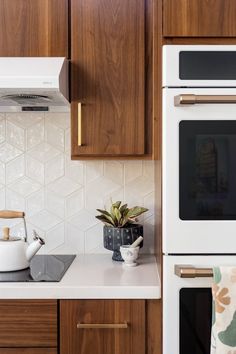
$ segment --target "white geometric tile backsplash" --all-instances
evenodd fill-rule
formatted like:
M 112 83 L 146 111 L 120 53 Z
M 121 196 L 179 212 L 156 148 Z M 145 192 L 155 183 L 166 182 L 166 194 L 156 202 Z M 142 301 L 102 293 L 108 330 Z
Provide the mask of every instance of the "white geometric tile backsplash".
M 34 229 L 45 239 L 46 243 L 41 252 L 46 253 L 107 253 L 108 251 L 103 248 L 102 225 L 95 217 L 97 208 L 102 208 L 113 200 L 120 200 L 128 202 L 130 206 L 143 205 L 150 210 L 139 219 L 144 225 L 145 239 L 143 253 L 153 253 L 155 214 L 154 185 L 154 161 L 70 161 L 70 115 L 63 113 L 10 113 L 8 114 L 0 114 L 0 209 L 24 210 L 26 214 L 26 220 L 28 228 L 29 240 Z M 0 227 L 8 225 L 12 227 L 12 234 L 23 235 L 23 224 L 18 219 L 4 221 L 0 219 Z

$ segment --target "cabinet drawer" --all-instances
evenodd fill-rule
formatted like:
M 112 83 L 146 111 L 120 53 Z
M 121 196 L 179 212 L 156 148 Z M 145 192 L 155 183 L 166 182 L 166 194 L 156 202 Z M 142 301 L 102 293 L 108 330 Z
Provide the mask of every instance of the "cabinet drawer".
M 17 347 L 57 347 L 57 300 L 1 300 L 0 303 L 0 347 L 10 347 L 8 348 Z
M 61 354 L 90 354 L 96 351 L 96 354 L 145 354 L 145 300 L 83 300 L 79 301 L 75 300 L 60 300 L 61 320 L 61 326 L 60 330 L 61 334 Z
M 57 354 L 57 349 L 55 348 L 21 348 L 19 353 L 19 349 L 17 348 L 0 348 L 0 354 L 53 354 Z

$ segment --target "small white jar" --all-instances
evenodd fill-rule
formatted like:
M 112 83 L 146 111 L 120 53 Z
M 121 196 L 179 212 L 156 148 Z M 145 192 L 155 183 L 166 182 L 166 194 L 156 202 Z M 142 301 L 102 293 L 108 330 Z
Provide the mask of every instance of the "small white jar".
M 136 261 L 138 257 L 139 253 L 140 246 L 132 248 L 130 245 L 124 245 L 120 247 L 120 249 L 121 255 L 124 261 L 124 265 L 126 266 L 133 267 L 137 265 Z

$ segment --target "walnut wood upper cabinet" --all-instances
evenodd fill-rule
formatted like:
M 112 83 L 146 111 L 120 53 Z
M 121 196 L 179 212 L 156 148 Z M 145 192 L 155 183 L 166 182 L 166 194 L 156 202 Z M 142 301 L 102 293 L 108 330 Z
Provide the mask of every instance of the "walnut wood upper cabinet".
M 142 156 L 150 152 L 151 129 L 147 120 L 146 110 L 147 100 L 147 76 L 150 72 L 148 68 L 148 61 L 145 50 L 151 41 L 147 29 L 150 24 L 148 15 L 151 19 L 150 10 L 151 0 L 71 0 L 71 84 L 72 106 L 72 158 L 95 157 Z
M 236 0 L 163 0 L 163 16 L 164 14 L 163 23 L 163 34 L 167 37 L 236 37 Z
M 61 316 L 60 329 L 61 336 L 60 345 L 60 354 L 90 354 L 96 352 L 96 354 L 145 354 L 145 300 L 62 300 L 60 303 L 60 312 Z
M 4 57 L 17 56 L 67 56 L 68 48 L 68 0 L 0 0 L 0 56 Z

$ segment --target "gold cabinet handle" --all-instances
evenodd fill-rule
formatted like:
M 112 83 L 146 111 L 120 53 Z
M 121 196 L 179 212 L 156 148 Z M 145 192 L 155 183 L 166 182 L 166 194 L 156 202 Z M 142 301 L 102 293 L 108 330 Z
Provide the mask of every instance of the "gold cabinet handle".
M 82 104 L 80 101 L 78 104 L 78 146 L 82 146 Z
M 185 94 L 180 94 L 182 95 L 175 96 L 174 99 L 174 105 L 177 106 L 183 105 L 204 104 L 235 104 L 236 102 L 236 95 L 205 95 Z
M 77 323 L 77 329 L 127 329 L 128 327 L 128 323 L 126 322 L 122 323 L 112 324 L 99 323 L 95 324 L 92 323 L 88 324 L 81 323 Z
M 211 268 L 197 268 L 193 266 L 189 265 L 175 265 L 175 275 L 176 275 L 181 278 L 188 278 L 209 277 L 213 277 L 213 269 Z

